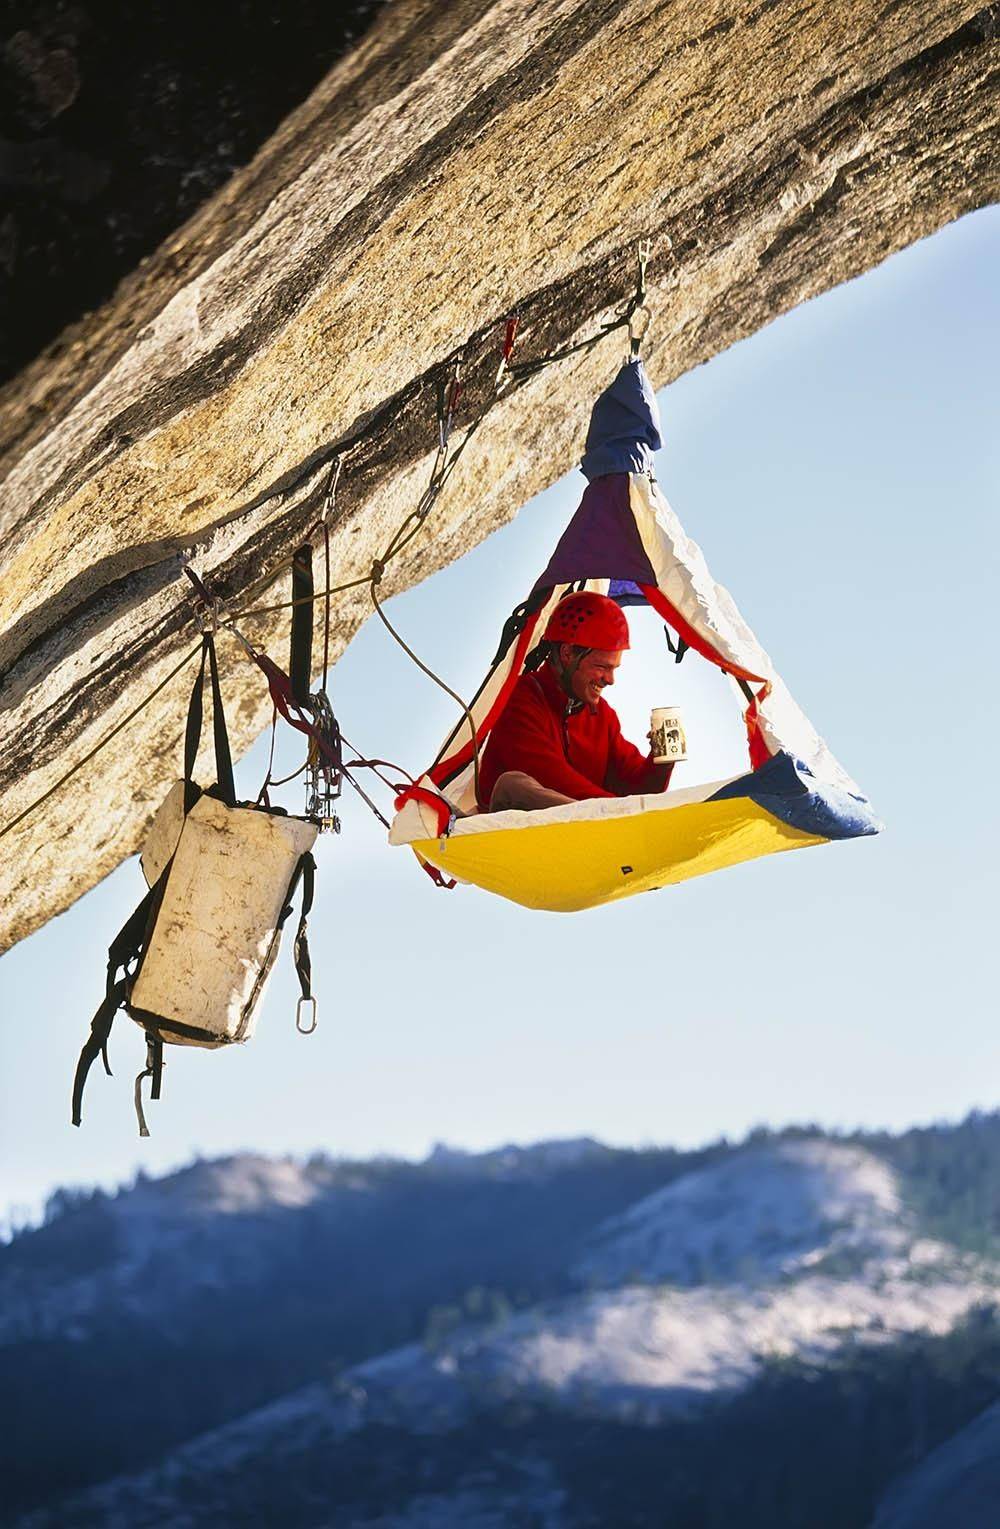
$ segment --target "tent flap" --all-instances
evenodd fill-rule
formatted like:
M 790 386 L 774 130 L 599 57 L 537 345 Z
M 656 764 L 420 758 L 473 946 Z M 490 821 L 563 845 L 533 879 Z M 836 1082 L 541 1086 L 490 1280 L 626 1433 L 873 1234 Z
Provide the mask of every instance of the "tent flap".
M 755 771 L 727 784 L 711 796 L 710 801 L 720 801 L 742 796 L 754 802 L 798 831 L 832 841 L 876 834 L 881 826 L 866 799 L 857 794 L 849 793 L 834 785 L 817 782 L 806 764 L 781 751 Z

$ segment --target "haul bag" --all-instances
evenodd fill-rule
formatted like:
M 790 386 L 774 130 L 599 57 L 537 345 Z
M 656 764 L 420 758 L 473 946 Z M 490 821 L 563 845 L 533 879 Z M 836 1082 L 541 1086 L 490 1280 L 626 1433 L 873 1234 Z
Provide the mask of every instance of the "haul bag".
M 213 638 L 205 634 L 200 670 L 192 691 L 185 739 L 184 778 L 172 786 L 154 819 L 140 862 L 149 890 L 109 947 L 106 989 L 78 1063 L 73 1088 L 72 1119 L 80 1125 L 83 1089 L 90 1067 L 100 1054 L 110 1075 L 107 1044 L 115 1014 L 122 1008 L 144 1029 L 147 1039 L 147 1068 L 136 1081 L 136 1107 L 142 1136 L 147 1134 L 140 1097 L 141 1079 L 150 1077 L 153 1098 L 159 1097 L 164 1042 L 212 1048 L 249 1039 L 297 887 L 301 884 L 301 912 L 295 938 L 295 963 L 302 996 L 300 1005 L 313 1003 L 307 931 L 315 868 L 311 850 L 319 830 L 319 823 L 261 805 L 237 804 Z M 204 792 L 192 778 L 201 736 L 206 665 L 211 679 L 217 784 Z
M 142 866 L 151 886 L 161 874 L 162 853 L 173 836 L 174 845 L 148 942 L 128 993 L 127 1012 L 146 1028 L 153 1024 L 164 1041 L 210 1046 L 248 1040 L 278 947 L 282 919 L 302 857 L 312 849 L 319 828 L 313 822 L 254 807 L 231 807 L 211 794 L 202 794 L 188 813 L 183 815 L 184 782 L 175 783 L 155 819 Z

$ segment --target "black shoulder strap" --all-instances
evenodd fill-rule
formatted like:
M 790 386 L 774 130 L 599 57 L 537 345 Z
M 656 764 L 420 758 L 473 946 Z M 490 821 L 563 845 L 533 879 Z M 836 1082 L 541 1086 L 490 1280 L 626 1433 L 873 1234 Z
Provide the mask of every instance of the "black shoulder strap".
M 286 903 L 282 909 L 277 927 L 280 932 L 293 910 L 293 902 L 300 883 L 302 887 L 300 918 L 294 942 L 294 958 L 303 998 L 311 998 L 311 964 L 307 936 L 307 920 L 313 904 L 316 866 L 314 858 L 308 850 L 300 856 L 289 886 Z
M 185 737 L 184 766 L 185 794 L 185 813 L 190 812 L 200 793 L 194 781 L 194 769 L 201 737 L 203 718 L 203 695 L 206 659 L 209 663 L 213 709 L 213 725 L 217 779 L 221 799 L 229 806 L 235 806 L 235 786 L 230 748 L 221 696 L 217 660 L 213 634 L 207 631 L 203 637 L 201 663 L 194 684 L 189 705 Z
M 72 1098 L 72 1123 L 78 1127 L 81 1123 L 82 1094 L 88 1074 L 98 1055 L 102 1056 L 106 1073 L 112 1076 L 107 1049 L 107 1045 L 115 1015 L 127 999 L 130 979 L 129 966 L 142 955 L 148 939 L 150 924 L 159 905 L 170 864 L 147 892 L 109 946 L 105 996 L 91 1023 L 91 1032 L 81 1051 L 74 1079 Z
M 125 999 L 127 981 L 123 978 L 110 986 L 91 1023 L 91 1032 L 81 1051 L 75 1074 L 72 1095 L 72 1122 L 74 1126 L 80 1126 L 83 1089 L 91 1067 L 98 1055 L 102 1056 L 107 1074 L 112 1075 L 107 1053 L 107 1043 L 115 1015 Z
M 112 941 L 108 950 L 108 989 L 109 993 L 118 969 L 125 970 L 132 960 L 137 958 L 145 946 L 147 926 L 154 902 L 158 900 L 165 877 L 162 872 L 157 881 L 150 887 L 125 924 Z
M 313 904 L 316 866 L 312 853 L 305 852 L 299 860 L 289 888 L 288 900 L 280 916 L 278 928 L 281 929 L 292 911 L 293 900 L 300 881 L 302 888 L 300 917 L 293 945 L 293 956 L 301 994 L 298 1006 L 296 1024 L 303 1033 L 309 1033 L 316 1028 L 316 1006 L 311 984 L 311 957 L 308 944 L 307 921 Z M 301 1022 L 303 1005 L 312 1004 L 312 1027 L 304 1028 Z
M 294 554 L 292 566 L 292 596 L 293 600 L 291 624 L 289 674 L 293 696 L 299 707 L 308 708 L 310 701 L 314 615 L 313 553 L 311 544 L 305 542 Z
M 302 893 L 299 923 L 297 929 L 293 948 L 294 960 L 302 996 L 306 998 L 312 997 L 311 978 L 311 962 L 307 934 L 307 919 L 313 903 L 315 874 L 315 862 L 313 856 L 307 852 L 302 858 Z

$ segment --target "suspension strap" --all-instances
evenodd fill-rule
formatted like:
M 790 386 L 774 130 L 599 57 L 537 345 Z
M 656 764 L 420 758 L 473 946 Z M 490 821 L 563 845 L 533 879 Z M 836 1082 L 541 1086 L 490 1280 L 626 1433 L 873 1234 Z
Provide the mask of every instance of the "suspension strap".
M 520 634 L 529 618 L 536 615 L 546 605 L 552 594 L 552 587 L 544 587 L 533 591 L 531 595 L 514 610 L 505 622 L 497 648 L 491 664 L 491 673 L 505 657 L 514 641 Z
M 323 759 L 335 770 L 339 770 L 341 764 L 334 741 L 325 737 L 322 729 L 317 727 L 294 696 L 289 676 L 267 655 L 253 648 L 234 627 L 233 632 L 241 642 L 248 655 L 257 665 L 266 677 L 273 704 L 285 721 L 312 740 Z
M 289 674 L 292 693 L 298 706 L 308 708 L 311 686 L 314 613 L 313 551 L 310 542 L 299 547 L 294 555 L 292 567 L 292 598 Z
M 201 793 L 194 780 L 194 770 L 201 738 L 203 719 L 203 695 L 206 661 L 209 667 L 212 695 L 214 740 L 217 782 L 221 799 L 230 807 L 235 806 L 236 796 L 232 761 L 222 701 L 214 636 L 210 631 L 203 634 L 200 668 L 192 690 L 187 719 L 184 756 L 185 813 L 189 812 Z
M 415 783 L 406 788 L 395 798 L 394 805 L 397 811 L 401 810 L 408 802 L 413 801 L 427 806 L 437 815 L 437 837 L 444 837 L 449 832 L 453 818 L 452 810 L 446 800 L 437 793 Z M 438 887 L 448 890 L 455 889 L 456 881 L 445 876 L 439 868 L 417 853 L 418 861 L 424 871 Z

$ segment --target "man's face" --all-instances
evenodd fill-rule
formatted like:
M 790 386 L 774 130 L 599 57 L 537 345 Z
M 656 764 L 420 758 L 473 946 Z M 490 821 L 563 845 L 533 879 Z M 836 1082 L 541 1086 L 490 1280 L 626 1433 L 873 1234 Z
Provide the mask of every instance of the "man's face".
M 621 662 L 622 652 L 618 651 L 592 649 L 585 653 L 573 672 L 570 681 L 570 689 L 574 697 L 595 711 L 604 688 L 614 684 L 615 674 Z M 578 649 L 568 644 L 560 644 L 560 659 L 565 673 L 571 671 L 579 653 Z

